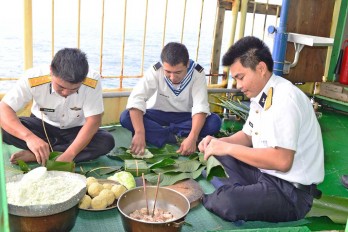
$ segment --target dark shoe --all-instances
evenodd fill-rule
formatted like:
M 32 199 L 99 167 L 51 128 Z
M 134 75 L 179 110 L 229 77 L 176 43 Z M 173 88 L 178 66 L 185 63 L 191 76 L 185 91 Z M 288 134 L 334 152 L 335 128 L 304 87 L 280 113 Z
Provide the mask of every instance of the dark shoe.
M 342 175 L 341 178 L 341 182 L 344 187 L 348 188 L 348 175 Z

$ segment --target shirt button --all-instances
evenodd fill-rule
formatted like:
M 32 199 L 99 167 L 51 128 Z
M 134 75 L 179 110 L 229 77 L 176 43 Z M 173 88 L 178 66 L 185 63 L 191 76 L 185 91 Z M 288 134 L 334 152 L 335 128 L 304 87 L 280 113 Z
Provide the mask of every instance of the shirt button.
M 80 115 L 77 115 L 78 118 Z
M 64 114 L 61 116 L 64 117 Z
M 259 112 L 257 109 L 256 111 L 257 115 Z
M 258 132 L 255 132 L 255 135 L 258 135 Z

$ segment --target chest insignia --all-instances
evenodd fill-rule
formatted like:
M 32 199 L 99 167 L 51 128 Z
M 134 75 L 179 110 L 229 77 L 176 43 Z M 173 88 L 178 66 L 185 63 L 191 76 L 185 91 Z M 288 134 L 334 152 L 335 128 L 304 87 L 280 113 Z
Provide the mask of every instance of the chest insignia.
M 32 88 L 35 87 L 48 83 L 52 82 L 51 81 L 51 77 L 48 75 L 44 75 L 46 76 L 42 76 L 31 78 L 28 79 L 30 87 Z
M 265 102 L 264 109 L 267 110 L 271 107 L 272 103 L 273 93 L 273 87 L 271 87 L 268 91 L 267 97 Z
M 75 107 L 69 109 L 76 111 L 82 110 L 80 109 L 82 108 Z

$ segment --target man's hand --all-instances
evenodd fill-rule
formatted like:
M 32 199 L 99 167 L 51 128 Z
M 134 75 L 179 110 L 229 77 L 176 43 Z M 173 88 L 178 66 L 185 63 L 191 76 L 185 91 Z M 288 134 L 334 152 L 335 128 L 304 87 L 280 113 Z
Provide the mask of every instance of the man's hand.
M 73 160 L 72 156 L 66 153 L 62 153 L 56 160 L 56 161 L 65 162 L 72 162 Z
M 33 134 L 30 137 L 25 140 L 27 145 L 29 149 L 35 156 L 38 163 L 43 165 L 44 167 L 47 161 L 49 157 L 50 151 L 48 143 L 47 143 L 40 138 Z
M 142 155 L 144 155 L 144 153 L 146 145 L 145 138 L 145 134 L 139 133 L 135 133 L 132 139 L 132 141 L 130 149 L 133 154 Z
M 181 144 L 179 149 L 175 152 L 182 154 L 183 155 L 189 155 L 195 152 L 196 150 L 196 142 L 197 140 L 193 138 L 187 137 L 187 138 L 183 140 Z

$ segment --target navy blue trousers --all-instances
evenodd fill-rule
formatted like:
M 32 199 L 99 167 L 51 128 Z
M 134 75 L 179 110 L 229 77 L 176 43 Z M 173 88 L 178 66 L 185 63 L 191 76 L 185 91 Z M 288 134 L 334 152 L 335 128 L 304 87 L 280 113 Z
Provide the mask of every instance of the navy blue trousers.
M 230 221 L 236 221 L 240 220 L 249 221 L 259 221 L 282 222 L 298 220 L 304 218 L 311 208 L 313 201 L 313 197 L 307 193 L 294 187 L 291 183 L 276 177 L 263 173 L 258 169 L 229 156 L 218 156 L 217 159 L 221 162 L 230 178 L 219 178 L 221 185 L 211 194 L 204 195 L 202 201 L 203 205 L 210 211 L 224 219 Z
M 192 126 L 192 116 L 191 112 L 166 112 L 158 110 L 148 109 L 147 110 L 143 117 L 145 130 L 145 138 L 147 142 L 157 147 L 161 147 L 167 143 L 176 143 L 175 135 L 182 137 L 186 137 L 190 133 Z M 213 135 L 219 132 L 221 125 L 221 121 L 220 117 L 216 114 L 213 113 L 207 117 L 204 125 L 200 133 L 199 137 L 204 137 L 208 135 Z M 130 117 L 129 111 L 126 110 L 121 113 L 120 120 L 121 125 L 129 130 L 134 134 L 134 129 Z
M 99 129 L 90 142 L 75 158 L 74 161 L 77 162 L 86 161 L 94 159 L 106 154 L 113 149 L 115 145 L 115 141 L 111 133 L 101 129 Z M 54 151 L 58 151 L 63 152 L 69 147 L 76 137 L 80 130 L 82 126 L 65 129 L 61 129 L 53 126 L 45 122 L 46 131 L 52 147 Z M 47 142 L 47 139 L 44 132 L 41 119 L 38 118 L 33 115 L 30 117 L 20 117 L 21 123 L 36 135 L 43 140 Z M 4 130 L 2 130 L 3 134 L 3 140 L 6 144 L 13 145 L 21 149 L 29 150 L 26 144 L 26 142 L 11 135 Z

